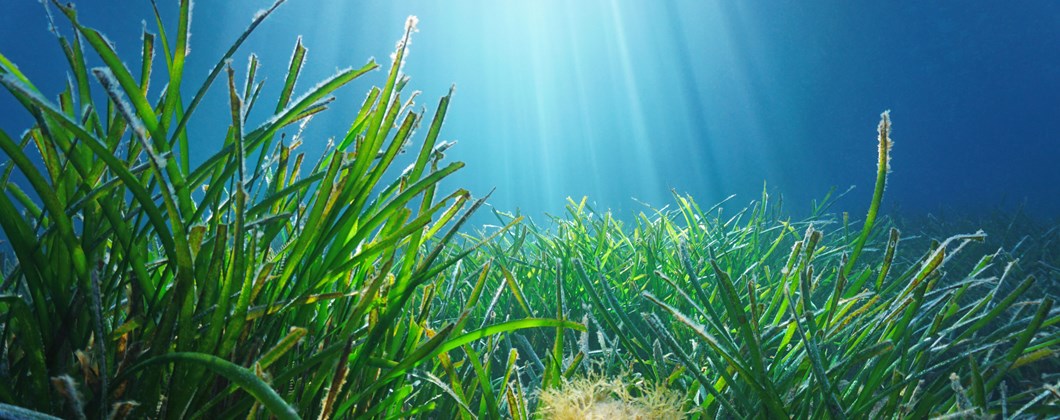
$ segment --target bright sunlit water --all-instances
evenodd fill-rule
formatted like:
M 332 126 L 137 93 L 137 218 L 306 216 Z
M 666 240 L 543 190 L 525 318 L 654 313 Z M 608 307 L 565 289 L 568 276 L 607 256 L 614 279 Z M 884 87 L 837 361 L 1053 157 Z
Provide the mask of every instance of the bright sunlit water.
M 468 165 L 446 184 L 482 195 L 496 188 L 491 205 L 528 214 L 560 213 L 567 197 L 587 197 L 599 207 L 628 212 L 644 209 L 635 199 L 657 206 L 671 203 L 671 189 L 709 205 L 734 193 L 739 207 L 758 197 L 765 181 L 774 197 L 782 193 L 786 209 L 800 215 L 831 188 L 857 187 L 839 204 L 860 217 L 868 203 L 875 174 L 876 126 L 881 111 L 892 109 L 895 147 L 884 211 L 914 216 L 932 212 L 980 214 L 1023 207 L 1030 213 L 1052 219 L 1060 214 L 1060 3 L 1051 1 L 1013 2 L 911 2 L 783 1 L 761 2 L 711 1 L 436 1 L 363 2 L 291 0 L 264 23 L 235 57 L 241 79 L 249 52 L 258 53 L 268 82 L 250 124 L 258 124 L 272 108 L 298 34 L 310 51 L 296 94 L 343 67 L 360 67 L 372 56 L 385 65 L 408 15 L 420 17 L 405 71 L 412 77 L 411 88 L 423 91 L 418 102 L 432 111 L 452 83 L 457 88 L 441 139 L 459 141 L 447 156 Z M 60 90 L 66 65 L 38 2 L 27 0 L 4 0 L 0 21 L 0 49 L 52 98 Z M 270 1 L 198 1 L 194 10 L 186 99 L 255 13 Z M 106 32 L 129 63 L 138 62 L 141 22 L 151 11 L 146 3 L 79 1 L 83 22 Z M 316 157 L 329 137 L 341 137 L 371 84 L 381 83 L 386 74 L 378 72 L 345 88 L 329 112 L 311 123 L 303 150 Z M 218 81 L 191 130 L 198 160 L 220 147 L 228 121 L 223 81 Z M 9 95 L 0 95 L 0 128 L 17 136 L 31 119 Z M 167 18 L 174 18 L 175 1 L 160 5 Z M 57 25 L 65 31 L 69 26 L 56 14 Z

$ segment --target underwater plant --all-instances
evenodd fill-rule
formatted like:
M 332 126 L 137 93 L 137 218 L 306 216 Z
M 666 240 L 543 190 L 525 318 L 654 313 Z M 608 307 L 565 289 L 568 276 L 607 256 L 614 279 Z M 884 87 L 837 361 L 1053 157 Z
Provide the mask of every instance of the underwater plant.
M 1053 306 L 1055 287 L 1038 294 L 1028 293 L 1042 269 L 1018 279 L 1016 265 L 1021 254 L 997 251 L 974 256 L 975 244 L 987 238 L 983 231 L 930 241 L 905 239 L 889 218 L 875 219 L 888 174 L 890 119 L 885 112 L 879 127 L 879 161 L 876 188 L 864 228 L 853 230 L 850 219 L 825 212 L 837 197 L 826 197 L 807 220 L 790 221 L 766 192 L 749 207 L 731 213 L 727 200 L 704 210 L 690 197 L 675 194 L 676 206 L 642 213 L 628 226 L 608 212 L 596 212 L 585 200 L 569 202 L 566 215 L 553 218 L 548 229 L 526 221 L 482 249 L 492 257 L 524 262 L 512 269 L 516 277 L 533 280 L 557 276 L 556 281 L 523 281 L 524 290 L 546 290 L 554 283 L 561 288 L 567 319 L 583 319 L 589 332 L 565 332 L 550 355 L 542 375 L 530 377 L 544 389 L 540 403 L 546 403 L 563 384 L 552 376 L 631 374 L 685 392 L 684 408 L 694 417 L 897 418 L 1011 416 L 1015 414 L 1058 415 L 1060 378 L 1054 358 L 1060 341 L 1060 312 Z M 531 291 L 527 307 L 549 305 Z M 496 212 L 501 223 L 515 216 Z
M 574 199 L 548 226 L 494 209 L 498 225 L 467 232 L 468 218 L 485 203 L 464 190 L 442 191 L 440 183 L 464 165 L 444 162 L 439 134 L 453 91 L 441 98 L 422 138 L 415 135 L 427 115 L 416 111 L 401 68 L 415 20 L 410 18 L 385 77 L 370 89 L 348 129 L 312 164 L 297 150 L 314 115 L 327 111 L 337 90 L 371 77 L 376 62 L 341 71 L 295 96 L 308 50 L 298 38 L 275 104 L 263 99 L 258 57 L 250 54 L 241 83 L 231 60 L 246 38 L 284 1 L 258 13 L 198 86 L 185 79 L 191 4 L 180 1 L 176 27 L 166 27 L 156 7 L 157 34 L 144 31 L 138 68 L 129 68 L 101 32 L 80 22 L 74 7 L 53 2 L 73 30 L 57 37 L 72 76 L 55 100 L 50 99 L 0 51 L 0 84 L 33 117 L 33 126 L 16 138 L 0 129 L 0 224 L 14 260 L 4 256 L 0 292 L 0 418 L 74 418 L 550 418 L 604 407 L 611 416 L 718 418 L 895 418 L 1060 416 L 1060 376 L 1054 356 L 1060 343 L 1060 312 L 1054 305 L 1057 277 L 1053 235 L 1032 235 L 977 254 L 985 232 L 952 236 L 953 226 L 908 227 L 879 213 L 890 165 L 890 117 L 880 116 L 875 189 L 863 222 L 827 212 L 838 197 L 828 194 L 805 220 L 792 221 L 766 191 L 750 206 L 732 211 L 731 198 L 704 210 L 690 197 L 674 193 L 674 206 L 647 209 L 629 222 Z M 225 90 L 230 119 L 221 149 L 197 165 L 189 157 L 197 110 L 211 88 Z M 405 150 L 417 146 L 404 172 L 391 177 Z M 1009 223 L 1004 237 L 1024 236 Z
M 537 413 L 545 418 L 557 420 L 569 420 L 588 419 L 601 420 L 610 419 L 673 420 L 685 418 L 686 414 L 682 408 L 682 395 L 664 388 L 658 384 L 638 383 L 628 383 L 624 376 L 608 378 L 591 376 L 585 377 L 577 377 L 569 380 L 564 379 L 562 387 L 546 389 L 541 393 L 541 407 Z
M 422 363 L 436 364 L 444 352 L 471 346 L 484 338 L 528 328 L 582 328 L 575 322 L 530 318 L 469 325 L 465 309 L 434 311 L 434 293 L 463 273 L 457 263 L 485 241 L 464 242 L 457 253 L 448 247 L 470 215 L 484 203 L 463 189 L 441 192 L 439 182 L 462 167 L 462 162 L 443 164 L 438 135 L 453 91 L 441 99 L 408 169 L 388 182 L 383 177 L 409 146 L 425 114 L 415 111 L 401 67 L 415 19 L 410 17 L 383 83 L 371 89 L 347 131 L 312 165 L 297 151 L 306 123 L 329 107 L 334 92 L 380 67 L 374 62 L 340 71 L 295 97 L 295 86 L 304 65 L 307 49 L 298 38 L 279 97 L 271 104 L 260 96 L 259 59 L 250 54 L 244 81 L 238 83 L 231 59 L 242 43 L 283 1 L 258 13 L 189 99 L 184 96 L 191 4 L 181 0 L 176 27 L 166 27 L 156 6 L 157 35 L 144 30 L 139 66 L 129 68 L 101 32 L 80 22 L 74 6 L 52 2 L 74 29 L 68 36 L 55 33 L 67 59 L 71 80 L 53 102 L 9 60 L 0 54 L 0 84 L 33 117 L 34 125 L 18 138 L 0 130 L 0 147 L 6 159 L 0 174 L 0 224 L 17 261 L 0 284 L 0 416 L 24 416 L 27 410 L 75 418 L 171 418 L 412 416 L 435 409 L 434 403 L 412 404 L 424 387 L 412 374 Z M 222 148 L 197 166 L 191 163 L 189 127 L 206 92 L 217 83 L 227 94 L 231 122 L 219 135 L 225 139 Z M 249 116 L 250 108 L 274 110 L 256 124 Z M 159 88 L 149 83 L 157 70 L 165 83 Z M 156 54 L 164 66 L 155 69 Z M 476 305 L 476 297 L 460 303 Z

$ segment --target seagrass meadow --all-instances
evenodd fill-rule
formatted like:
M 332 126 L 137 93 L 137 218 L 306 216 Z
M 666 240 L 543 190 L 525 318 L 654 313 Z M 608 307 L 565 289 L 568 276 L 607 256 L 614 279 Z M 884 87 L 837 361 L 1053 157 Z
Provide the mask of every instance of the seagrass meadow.
M 56 97 L 45 94 L 0 51 L 0 85 L 33 119 L 21 134 L 0 129 L 0 224 L 4 236 L 0 293 L 0 418 L 455 418 L 1020 418 L 1060 416 L 1060 311 L 1054 303 L 1060 273 L 1060 227 L 1000 216 L 981 225 L 960 220 L 909 221 L 881 211 L 891 161 L 890 113 L 882 113 L 874 142 L 865 142 L 864 153 L 877 155 L 875 186 L 865 217 L 831 210 L 840 193 L 815 202 L 810 216 L 793 220 L 767 190 L 747 205 L 728 200 L 707 207 L 676 191 L 670 204 L 625 219 L 592 207 L 587 199 L 569 200 L 565 212 L 540 221 L 483 205 L 488 200 L 442 182 L 465 165 L 445 160 L 452 143 L 438 140 L 453 90 L 430 109 L 418 108 L 402 66 L 416 19 L 410 17 L 391 59 L 343 69 L 323 80 L 300 80 L 308 47 L 295 39 L 279 97 L 263 97 L 258 59 L 240 46 L 283 1 L 257 14 L 204 78 L 184 74 L 192 7 L 184 0 L 173 20 L 155 10 L 153 30 L 144 29 L 138 62 L 119 56 L 102 32 L 81 22 L 74 6 L 55 2 L 58 46 L 67 60 L 68 82 Z M 348 122 L 350 128 L 318 157 L 300 153 L 305 127 L 355 81 L 373 85 Z M 196 124 L 199 106 L 210 89 L 224 91 L 229 124 L 213 134 L 223 139 L 203 162 L 192 162 L 188 127 Z M 268 118 L 248 118 L 251 109 L 268 109 Z M 232 61 L 246 58 L 245 71 L 237 71 Z

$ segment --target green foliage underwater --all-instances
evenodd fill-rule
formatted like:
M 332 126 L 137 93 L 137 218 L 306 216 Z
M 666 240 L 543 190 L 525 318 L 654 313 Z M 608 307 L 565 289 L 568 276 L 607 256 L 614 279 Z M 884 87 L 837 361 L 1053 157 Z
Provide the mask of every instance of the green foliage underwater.
M 141 61 L 126 66 L 102 33 L 81 23 L 73 6 L 54 3 L 73 31 L 57 39 L 68 61 L 69 81 L 57 98 L 48 98 L 9 60 L 0 54 L 0 83 L 36 121 L 21 137 L 0 131 L 0 222 L 11 253 L 0 287 L 0 418 L 554 418 L 628 415 L 640 418 L 1004 418 L 1060 416 L 1060 311 L 1053 307 L 1060 247 L 1049 229 L 1014 231 L 1005 219 L 990 227 L 1021 240 L 983 252 L 984 231 L 954 235 L 952 223 L 914 224 L 924 235 L 902 234 L 899 221 L 879 214 L 890 162 L 890 115 L 881 115 L 876 190 L 864 221 L 828 212 L 836 197 L 826 197 L 806 220 L 792 221 L 768 194 L 735 212 L 724 202 L 704 210 L 690 197 L 675 194 L 673 203 L 625 222 L 576 200 L 545 226 L 496 210 L 497 225 L 473 229 L 466 222 L 486 201 L 440 183 L 464 165 L 443 159 L 449 144 L 437 140 L 451 96 L 442 97 L 431 115 L 416 110 L 401 67 L 414 21 L 411 17 L 386 73 L 374 62 L 344 70 L 302 92 L 295 91 L 307 48 L 297 40 L 279 98 L 259 97 L 258 60 L 251 54 L 246 74 L 237 75 L 230 63 L 243 41 L 280 3 L 257 15 L 188 99 L 184 69 L 191 19 L 189 1 L 183 0 L 173 27 L 155 9 L 156 33 L 144 32 Z M 308 162 L 298 150 L 305 124 L 329 107 L 333 93 L 362 78 L 374 82 L 345 136 Z M 222 146 L 200 164 L 191 165 L 187 129 L 208 89 L 226 90 L 231 117 Z M 246 121 L 254 107 L 273 110 L 264 121 Z

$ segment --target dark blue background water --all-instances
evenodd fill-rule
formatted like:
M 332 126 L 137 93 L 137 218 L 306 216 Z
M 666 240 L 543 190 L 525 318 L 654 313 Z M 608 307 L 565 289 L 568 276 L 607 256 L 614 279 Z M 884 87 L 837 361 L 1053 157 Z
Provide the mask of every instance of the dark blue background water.
M 369 7 L 355 2 L 291 0 L 263 25 L 235 57 L 241 76 L 249 51 L 259 53 L 267 77 L 265 103 L 251 119 L 255 126 L 273 105 L 297 35 L 302 35 L 310 54 L 297 93 L 343 67 L 362 65 L 370 56 L 386 62 L 408 15 L 418 15 L 420 23 L 405 70 L 412 78 L 412 88 L 424 91 L 419 102 L 432 109 L 452 82 L 458 88 L 441 138 L 460 141 L 447 155 L 469 164 L 448 185 L 469 187 L 478 196 L 496 187 L 491 203 L 504 211 L 519 208 L 530 215 L 560 211 L 567 197 L 588 196 L 601 207 L 640 211 L 634 198 L 659 206 L 670 203 L 670 189 L 691 194 L 706 206 L 733 193 L 739 206 L 758 197 L 765 180 L 773 193 L 783 193 L 787 209 L 802 214 L 831 187 L 858 187 L 839 204 L 860 217 L 870 197 L 875 174 L 876 126 L 880 112 L 891 108 L 894 127 L 893 171 L 885 200 L 886 211 L 913 216 L 940 211 L 974 214 L 1024 205 L 1027 212 L 1052 219 L 1060 215 L 1060 2 L 895 2 L 801 1 L 725 2 L 675 1 L 377 2 Z M 48 28 L 41 6 L 31 0 L 1 0 L 0 51 L 17 64 L 51 98 L 66 78 L 65 61 Z M 185 85 L 194 88 L 265 1 L 198 1 L 194 10 L 192 48 Z M 146 2 L 79 1 L 83 22 L 106 32 L 129 63 L 139 62 L 141 19 L 156 33 Z M 329 137 L 341 136 L 370 86 L 386 77 L 378 71 L 343 91 L 329 113 L 312 121 L 304 150 L 315 157 Z M 219 82 L 191 129 L 198 160 L 220 146 L 227 125 L 226 96 Z M 0 129 L 19 136 L 31 119 L 6 92 L 0 95 Z M 161 7 L 169 20 L 175 17 L 173 1 Z M 69 28 L 56 13 L 59 28 Z

